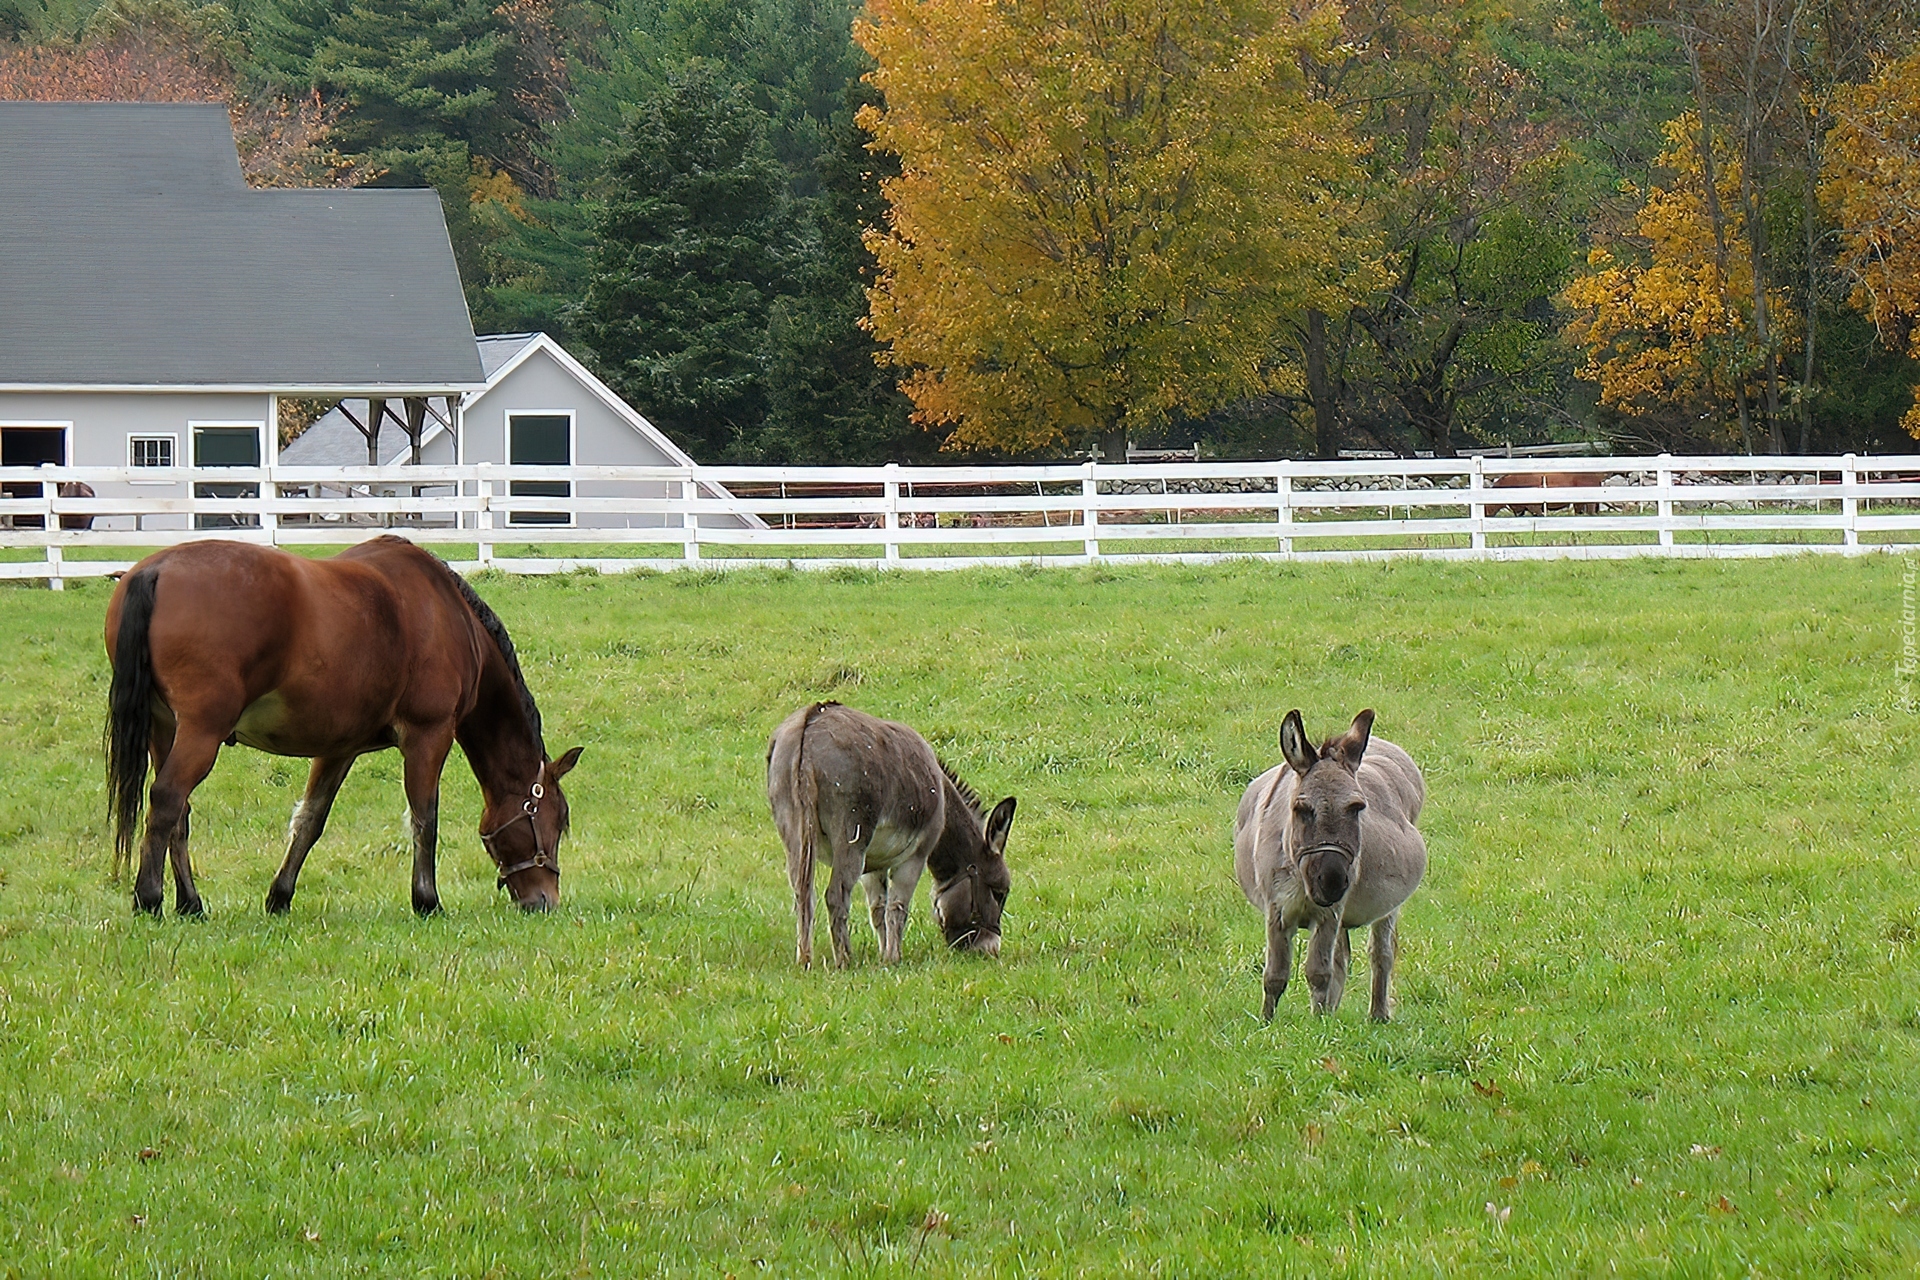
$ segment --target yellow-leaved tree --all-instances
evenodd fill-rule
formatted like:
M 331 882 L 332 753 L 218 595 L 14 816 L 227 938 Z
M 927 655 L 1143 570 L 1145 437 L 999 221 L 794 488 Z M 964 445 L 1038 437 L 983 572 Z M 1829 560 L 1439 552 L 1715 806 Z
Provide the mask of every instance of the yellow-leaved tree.
M 1731 443 L 1737 421 L 1745 451 L 1754 451 L 1744 412 L 1730 416 L 1728 408 L 1752 399 L 1769 360 L 1792 345 L 1799 323 L 1784 290 L 1767 291 L 1777 347 L 1771 351 L 1754 337 L 1752 259 L 1741 198 L 1741 159 L 1717 133 L 1710 153 L 1703 148 L 1698 116 L 1690 112 L 1664 126 L 1668 144 L 1658 162 L 1676 175 L 1670 186 L 1649 188 L 1634 221 L 1642 251 L 1637 261 L 1622 260 L 1602 245 L 1588 255 L 1592 270 L 1569 285 L 1562 296 L 1575 313 L 1566 334 L 1586 355 L 1576 374 L 1599 385 L 1602 404 L 1629 416 L 1675 415 L 1710 444 Z
M 1175 414 L 1197 414 L 1274 385 L 1273 338 L 1286 311 L 1326 300 L 1366 252 L 1348 231 L 1354 160 L 1341 118 L 1307 94 L 1300 59 L 1339 38 L 1336 12 L 1262 0 L 873 0 L 855 35 L 878 64 L 870 78 L 885 98 L 861 116 L 877 148 L 899 156 L 900 175 L 884 183 L 889 225 L 868 237 L 880 270 L 869 296 L 871 325 L 925 426 L 950 428 L 950 445 L 1018 450 L 1097 439 L 1108 456 Z
M 1920 51 L 1886 63 L 1869 82 L 1836 91 L 1819 193 L 1839 226 L 1839 265 L 1853 280 L 1851 300 L 1872 319 L 1890 347 L 1920 359 Z M 1903 416 L 1902 424 L 1913 437 L 1920 438 L 1920 387 L 1915 387 L 1916 404 Z

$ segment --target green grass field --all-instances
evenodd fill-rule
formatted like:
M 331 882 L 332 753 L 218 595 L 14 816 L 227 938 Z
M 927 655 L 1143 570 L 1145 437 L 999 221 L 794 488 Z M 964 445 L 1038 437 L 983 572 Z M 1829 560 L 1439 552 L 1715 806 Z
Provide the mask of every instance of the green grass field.
M 98 636 L 107 584 L 0 592 L 0 1275 L 861 1276 L 1910 1275 L 1920 1270 L 1920 786 L 1914 717 L 1897 671 L 1902 560 L 1878 556 L 1722 563 L 1274 566 L 884 576 L 852 571 L 480 580 L 517 639 L 555 751 L 580 742 L 563 908 L 538 919 L 508 909 L 475 837 L 476 789 L 457 755 L 447 771 L 439 919 L 412 918 L 397 756 L 361 762 L 283 920 L 260 908 L 305 764 L 232 748 L 195 799 L 195 851 L 208 920 L 136 919 L 109 870 L 98 740 L 108 675 Z M 862 930 L 853 972 L 794 971 L 790 903 L 763 792 L 764 742 L 787 711 L 826 696 L 916 724 L 987 798 L 1018 793 L 1006 951 L 997 963 L 943 953 L 920 900 L 901 967 L 881 969 Z M 1243 784 L 1275 759 L 1279 718 L 1296 705 L 1318 735 L 1367 705 L 1427 770 L 1430 873 L 1404 914 L 1394 1023 L 1367 1023 L 1363 961 L 1337 1016 L 1314 1019 L 1299 972 L 1271 1027 L 1257 1021 L 1262 925 L 1231 882 L 1231 815 Z

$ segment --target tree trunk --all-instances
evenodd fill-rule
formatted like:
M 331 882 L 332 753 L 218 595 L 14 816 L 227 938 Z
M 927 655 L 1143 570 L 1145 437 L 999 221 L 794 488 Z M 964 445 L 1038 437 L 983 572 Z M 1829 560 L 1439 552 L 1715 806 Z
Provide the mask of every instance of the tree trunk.
M 1706 90 L 1694 32 L 1686 34 L 1685 47 L 1694 81 L 1699 128 L 1699 150 L 1702 162 L 1703 192 L 1715 243 L 1716 284 L 1724 306 L 1732 311 L 1732 300 L 1728 290 L 1728 253 L 1725 216 L 1719 197 L 1712 147 L 1712 135 Z M 1737 374 L 1730 379 L 1735 395 L 1743 449 L 1750 455 L 1754 452 L 1750 411 L 1743 377 Z
M 1315 309 L 1307 312 L 1307 333 L 1304 350 L 1308 392 L 1314 415 L 1316 454 L 1322 458 L 1332 458 L 1336 455 L 1340 435 L 1338 393 L 1329 369 L 1325 313 Z
M 1123 463 L 1127 462 L 1128 432 L 1124 425 L 1109 425 L 1101 430 L 1096 437 L 1103 457 L 1101 461 L 1109 463 Z

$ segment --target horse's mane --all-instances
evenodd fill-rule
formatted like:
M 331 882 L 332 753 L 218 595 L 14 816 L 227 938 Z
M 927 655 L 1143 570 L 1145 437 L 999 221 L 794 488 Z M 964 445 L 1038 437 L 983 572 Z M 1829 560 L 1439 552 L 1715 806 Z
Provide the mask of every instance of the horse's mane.
M 521 669 L 514 644 L 503 622 L 466 579 L 444 562 L 435 557 L 483 629 L 496 646 L 519 692 L 523 709 L 544 758 L 545 752 L 541 716 Z
M 977 817 L 984 817 L 980 800 L 972 788 L 960 778 L 953 768 L 943 759 L 936 755 L 936 760 L 943 773 L 962 798 L 972 809 Z

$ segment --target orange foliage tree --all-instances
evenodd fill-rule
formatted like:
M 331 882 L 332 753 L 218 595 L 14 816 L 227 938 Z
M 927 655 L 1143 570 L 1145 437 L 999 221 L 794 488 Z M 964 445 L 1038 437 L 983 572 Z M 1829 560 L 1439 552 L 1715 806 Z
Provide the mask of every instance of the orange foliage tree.
M 1767 346 L 1757 339 L 1749 302 L 1753 295 L 1752 260 L 1748 245 L 1739 154 L 1719 134 L 1713 137 L 1712 165 L 1708 164 L 1698 117 L 1690 112 L 1666 125 L 1668 144 L 1659 161 L 1676 175 L 1669 187 L 1650 187 L 1634 220 L 1641 260 L 1622 260 L 1606 247 L 1595 247 L 1588 258 L 1592 271 L 1569 284 L 1562 297 L 1575 312 L 1566 335 L 1586 355 L 1577 375 L 1599 384 L 1602 404 L 1631 417 L 1675 411 L 1696 422 L 1724 419 L 1708 430 L 1718 444 L 1733 443 L 1723 410 L 1738 389 L 1750 391 L 1771 357 Z M 1799 327 L 1785 292 L 1767 290 L 1776 325 L 1791 336 Z M 1707 173 L 1711 171 L 1723 218 L 1717 232 L 1708 196 Z
M 1870 82 L 1838 90 L 1833 106 L 1835 125 L 1829 135 L 1819 194 L 1839 225 L 1839 263 L 1852 279 L 1851 302 L 1871 318 L 1891 347 L 1920 359 L 1920 52 L 1884 64 Z M 1904 416 L 1901 423 L 1912 436 L 1920 439 L 1920 387 L 1915 388 L 1916 403 Z
M 884 183 L 889 225 L 868 237 L 879 264 L 869 321 L 925 426 L 950 429 L 949 446 L 1021 450 L 1097 439 L 1110 457 L 1175 413 L 1196 414 L 1272 385 L 1274 340 L 1283 314 L 1331 293 L 1356 252 L 1346 241 L 1353 162 L 1342 119 L 1307 94 L 1300 59 L 1340 35 L 1332 10 L 1297 11 L 1277 0 L 871 0 L 855 36 L 878 64 L 871 76 L 886 104 L 861 113 L 876 148 L 899 156 L 900 174 Z

